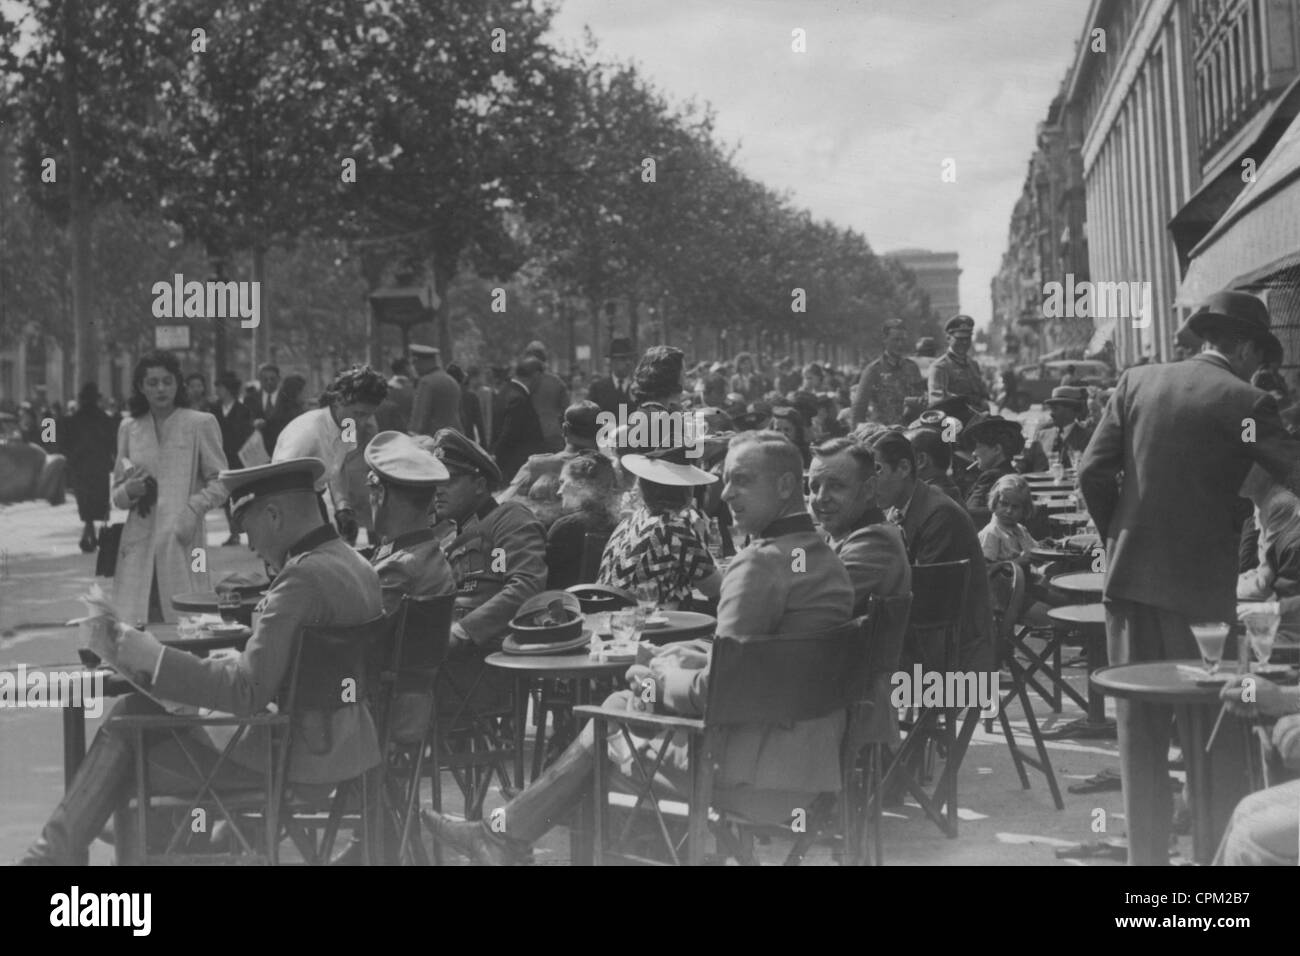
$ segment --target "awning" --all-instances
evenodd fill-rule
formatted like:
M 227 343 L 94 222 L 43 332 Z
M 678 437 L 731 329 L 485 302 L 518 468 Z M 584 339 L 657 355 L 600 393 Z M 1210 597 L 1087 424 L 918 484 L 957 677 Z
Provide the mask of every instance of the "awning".
M 1258 169 L 1256 181 L 1241 193 L 1210 232 L 1191 252 L 1191 261 L 1178 291 L 1177 304 L 1191 308 L 1212 293 L 1228 288 L 1246 288 L 1272 273 L 1300 262 L 1300 119 L 1295 119 Z

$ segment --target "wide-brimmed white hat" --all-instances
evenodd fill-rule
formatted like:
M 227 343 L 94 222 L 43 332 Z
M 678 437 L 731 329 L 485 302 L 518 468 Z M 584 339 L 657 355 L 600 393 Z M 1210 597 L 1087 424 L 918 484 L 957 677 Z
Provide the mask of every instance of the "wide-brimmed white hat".
M 653 451 L 646 454 L 626 454 L 621 459 L 621 465 L 635 476 L 658 484 L 672 486 L 694 486 L 711 484 L 719 480 L 717 476 L 686 462 L 686 451 L 683 447 Z

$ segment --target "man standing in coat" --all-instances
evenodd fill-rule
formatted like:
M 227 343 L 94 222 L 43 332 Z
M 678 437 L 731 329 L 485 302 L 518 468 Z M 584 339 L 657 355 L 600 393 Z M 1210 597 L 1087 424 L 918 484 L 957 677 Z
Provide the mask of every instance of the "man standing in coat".
M 1285 433 L 1274 398 L 1247 383 L 1260 362 L 1281 358 L 1282 348 L 1269 329 L 1271 316 L 1259 298 L 1227 290 L 1210 296 L 1191 317 L 1187 326 L 1205 340 L 1199 355 L 1179 363 L 1134 367 L 1123 374 L 1080 463 L 1080 487 L 1107 551 L 1105 591 L 1109 659 L 1112 665 L 1199 657 L 1189 624 L 1200 621 L 1234 622 L 1238 531 L 1233 518 L 1239 492 L 1252 464 L 1258 464 L 1278 480 L 1295 489 L 1300 443 Z M 1172 813 L 1167 761 L 1172 715 L 1171 707 L 1119 700 L 1117 718 L 1130 865 L 1167 863 Z M 1222 833 L 1228 815 L 1248 786 L 1239 727 L 1223 726 L 1210 755 L 1215 836 Z M 1183 740 L 1184 751 L 1205 746 L 1205 741 Z
M 532 397 L 544 374 L 544 364 L 535 357 L 529 356 L 521 359 L 515 367 L 515 374 L 504 390 L 504 407 L 499 431 L 492 447 L 492 452 L 500 468 L 505 481 L 510 481 L 531 455 L 543 453 L 546 449 L 543 432 Z
M 632 373 L 637 356 L 630 340 L 626 338 L 613 338 L 610 343 L 609 352 L 610 372 L 607 376 L 594 380 L 589 387 L 588 398 L 599 406 L 600 410 L 617 415 L 620 405 L 631 409 L 632 403 L 629 390 L 632 383 Z
M 125 626 L 112 641 L 117 657 L 115 666 L 162 699 L 242 716 L 259 714 L 286 689 L 295 647 L 304 628 L 316 626 L 347 627 L 372 621 L 383 612 L 377 573 L 321 519 L 313 486 L 325 471 L 319 459 L 292 460 L 219 474 L 232 496 L 236 525 L 249 535 L 250 546 L 270 565 L 280 569 L 258 609 L 261 614 L 243 652 L 235 657 L 206 658 L 162 645 L 151 634 Z M 58 807 L 21 863 L 32 865 L 72 865 L 98 835 L 131 786 L 135 769 L 135 743 L 133 731 L 118 727 L 110 717 L 103 724 Z M 288 782 L 319 797 L 334 783 L 356 777 L 379 763 L 376 730 L 364 703 L 352 703 L 327 712 L 305 712 L 294 716 Z M 221 766 L 216 764 L 224 743 L 187 736 L 185 744 L 146 734 L 146 767 L 153 793 L 190 796 L 206 783 L 215 793 L 262 788 L 271 737 L 256 726 L 237 742 Z M 162 714 L 161 707 L 141 694 L 131 694 L 114 707 L 113 714 Z M 224 731 L 231 728 L 209 728 L 213 739 Z
M 408 429 L 412 434 L 432 436 L 442 429 L 451 428 L 461 431 L 463 427 L 460 415 L 461 401 L 460 387 L 453 378 L 440 367 L 440 350 L 432 346 L 414 343 L 408 348 L 418 378 Z
M 903 355 L 906 345 L 906 334 L 901 320 L 891 319 L 884 323 L 884 349 L 880 357 L 866 366 L 862 373 L 852 408 L 853 423 L 858 424 L 870 419 L 885 425 L 897 425 L 909 420 L 910 414 L 926 405 L 927 386 L 916 363 Z
M 955 396 L 962 399 L 977 411 L 987 411 L 989 396 L 979 363 L 970 357 L 975 323 L 971 316 L 957 315 L 948 320 L 945 326 L 949 344 L 948 351 L 934 361 L 929 370 L 929 399 L 931 406 Z
M 561 379 L 546 368 L 548 357 L 545 347 L 541 341 L 533 341 L 524 350 L 525 357 L 535 358 L 543 364 L 543 370 L 535 385 L 530 388 L 530 397 L 538 416 L 544 442 L 543 451 L 558 452 L 565 446 L 561 428 L 564 413 L 569 403 L 568 389 Z

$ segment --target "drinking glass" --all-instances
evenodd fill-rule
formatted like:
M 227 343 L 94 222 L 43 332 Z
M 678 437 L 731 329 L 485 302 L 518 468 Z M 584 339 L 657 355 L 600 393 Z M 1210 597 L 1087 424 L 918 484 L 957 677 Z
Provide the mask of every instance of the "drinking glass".
M 612 636 L 615 644 L 624 645 L 636 643 L 638 636 L 638 629 L 637 612 L 629 608 L 613 612 L 611 623 Z
M 657 608 L 659 601 L 659 593 L 658 588 L 653 582 L 639 582 L 634 589 L 638 608 L 644 616 L 651 616 Z
M 1191 628 L 1204 662 L 1210 674 L 1216 674 L 1222 657 L 1224 646 L 1229 629 L 1229 625 L 1222 622 L 1203 622 L 1191 624 Z
M 238 591 L 232 588 L 222 588 L 217 591 L 219 612 L 224 622 L 230 624 L 238 623 L 238 618 L 241 607 L 241 603 Z
M 1252 612 L 1243 617 L 1246 626 L 1250 644 L 1260 666 L 1267 666 L 1271 656 L 1279 623 L 1279 614 L 1271 612 Z

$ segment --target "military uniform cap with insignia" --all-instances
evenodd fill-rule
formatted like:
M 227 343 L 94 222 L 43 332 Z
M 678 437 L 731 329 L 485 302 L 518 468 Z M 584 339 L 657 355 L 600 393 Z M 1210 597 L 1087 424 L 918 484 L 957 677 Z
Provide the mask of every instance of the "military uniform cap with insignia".
M 431 443 L 420 442 L 422 446 L 430 449 L 435 457 L 441 461 L 451 476 L 470 474 L 483 476 L 487 479 L 490 490 L 499 487 L 502 482 L 502 473 L 493 458 L 480 446 L 454 429 L 441 429 L 433 437 Z
M 319 458 L 309 457 L 286 460 L 247 468 L 221 471 L 218 476 L 229 491 L 232 517 L 232 522 L 239 528 L 243 514 L 255 500 L 290 493 L 315 493 L 316 482 L 325 474 L 325 465 Z
M 439 482 L 449 480 L 450 471 L 439 458 L 415 439 L 404 433 L 396 431 L 384 431 L 375 436 L 367 446 L 364 453 L 365 462 L 381 481 L 389 484 L 420 488 L 432 487 Z
M 960 314 L 952 317 L 946 322 L 944 327 L 947 334 L 955 336 L 972 336 L 975 326 L 974 319 L 969 316 Z

